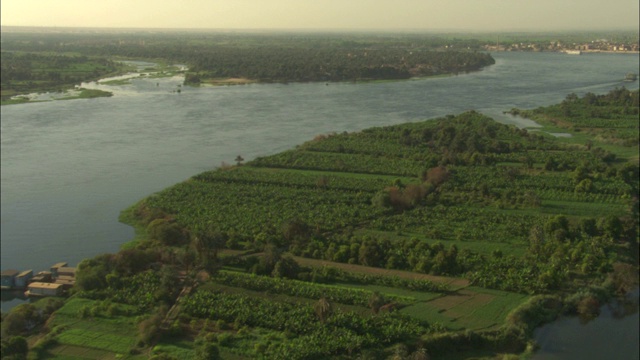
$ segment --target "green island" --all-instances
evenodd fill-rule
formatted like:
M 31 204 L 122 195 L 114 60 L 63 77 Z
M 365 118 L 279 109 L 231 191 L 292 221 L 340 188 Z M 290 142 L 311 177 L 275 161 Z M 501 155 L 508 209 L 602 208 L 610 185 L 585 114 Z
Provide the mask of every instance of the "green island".
M 541 128 L 519 129 L 473 111 L 420 122 L 366 129 L 360 132 L 321 134 L 291 150 L 246 162 L 239 154 L 233 163 L 200 174 L 146 198 L 122 212 L 121 220 L 135 227 L 137 237 L 116 254 L 103 254 L 80 263 L 70 298 L 50 298 L 16 307 L 2 318 L 2 357 L 45 359 L 516 359 L 534 354 L 533 329 L 564 314 L 576 314 L 586 320 L 597 316 L 601 304 L 634 288 L 638 282 L 638 136 L 639 92 L 620 88 L 603 95 L 568 96 L 561 104 L 531 110 L 513 109 L 509 113 L 537 120 Z M 557 131 L 572 135 L 555 138 Z
M 495 63 L 494 59 L 472 40 L 455 40 L 457 48 L 449 47 L 447 40 L 432 36 L 393 34 L 311 34 L 186 32 L 142 32 L 122 33 L 74 33 L 2 32 L 2 92 L 2 105 L 27 102 L 26 97 L 14 98 L 18 95 L 73 89 L 78 83 L 136 71 L 135 66 L 126 63 L 130 60 L 152 62 L 160 65 L 138 71 L 142 77 L 152 78 L 185 75 L 185 85 L 234 85 L 256 83 L 279 83 L 321 81 L 326 82 L 395 80 L 456 74 L 479 70 Z M 130 80 L 108 80 L 100 83 L 106 85 L 126 85 Z M 168 64 L 185 64 L 183 68 Z
M 1 67 L 2 80 L 1 87 L 1 105 L 29 102 L 31 100 L 26 96 L 19 96 L 34 93 L 55 92 L 64 93 L 72 89 L 81 82 L 95 80 L 113 74 L 122 72 L 125 68 L 122 64 L 108 60 L 104 58 L 91 57 L 75 54 L 36 52 L 5 51 L 3 44 Z M 79 89 L 78 93 L 67 96 L 62 96 L 61 99 L 89 98 L 111 96 L 111 93 L 99 90 Z

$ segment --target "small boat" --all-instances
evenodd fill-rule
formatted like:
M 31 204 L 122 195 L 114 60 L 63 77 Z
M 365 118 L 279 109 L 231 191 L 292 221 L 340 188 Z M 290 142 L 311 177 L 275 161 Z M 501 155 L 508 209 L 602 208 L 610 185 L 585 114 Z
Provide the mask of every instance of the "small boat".
M 637 74 L 633 73 L 627 73 L 625 76 L 625 77 L 624 81 L 631 82 L 636 81 L 637 79 Z
M 580 55 L 583 53 L 579 50 L 565 50 L 565 53 L 571 55 Z

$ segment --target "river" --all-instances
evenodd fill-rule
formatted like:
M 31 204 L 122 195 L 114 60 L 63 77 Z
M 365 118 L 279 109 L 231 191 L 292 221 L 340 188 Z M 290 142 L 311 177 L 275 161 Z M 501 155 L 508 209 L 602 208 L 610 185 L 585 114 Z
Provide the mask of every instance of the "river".
M 639 304 L 638 289 L 622 301 L 616 300 L 601 307 L 600 314 L 597 318 L 589 320 L 583 320 L 577 317 L 563 317 L 552 323 L 543 326 L 535 331 L 535 338 L 541 349 L 533 356 L 532 360 L 561 360 L 610 359 L 640 359 L 640 349 L 639 345 L 640 331 L 640 319 L 638 311 Z
M 590 54 L 575 56 L 557 53 L 495 53 L 496 64 L 478 72 L 456 76 L 408 81 L 373 83 L 329 83 L 261 84 L 213 87 L 179 87 L 183 78 L 134 79 L 130 85 L 100 85 L 93 83 L 84 86 L 112 91 L 114 97 L 1 106 L 1 269 L 23 269 L 44 270 L 56 262 L 67 261 L 72 267 L 83 259 L 107 252 L 116 252 L 122 244 L 133 237 L 133 229 L 116 221 L 120 211 L 150 194 L 242 155 L 246 160 L 282 151 L 322 133 L 360 130 L 366 128 L 427 119 L 474 109 L 504 122 L 518 121 L 501 113 L 514 107 L 533 108 L 557 103 L 573 92 L 579 95 L 589 92 L 602 94 L 616 87 L 638 88 L 638 82 L 626 83 L 622 81 L 627 72 L 638 72 L 639 54 Z M 7 310 L 20 300 L 8 300 L 3 296 L 2 309 Z

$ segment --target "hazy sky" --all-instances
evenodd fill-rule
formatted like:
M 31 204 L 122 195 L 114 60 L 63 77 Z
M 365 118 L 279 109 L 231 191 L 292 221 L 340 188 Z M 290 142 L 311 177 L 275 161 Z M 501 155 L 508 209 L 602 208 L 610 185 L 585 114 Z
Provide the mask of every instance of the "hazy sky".
M 475 30 L 479 31 L 510 30 L 639 29 L 639 0 L 633 0 L 57 0 L 1 0 L 1 25 L 79 27 L 122 27 L 248 29 L 370 29 Z

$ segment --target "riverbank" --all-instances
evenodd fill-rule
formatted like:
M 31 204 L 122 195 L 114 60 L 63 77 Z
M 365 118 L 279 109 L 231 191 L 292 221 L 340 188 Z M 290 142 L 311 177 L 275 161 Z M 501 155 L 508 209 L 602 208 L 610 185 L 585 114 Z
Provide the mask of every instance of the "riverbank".
M 638 346 L 640 317 L 638 311 L 639 299 L 638 288 L 626 297 L 614 299 L 600 307 L 599 316 L 588 318 L 577 316 L 570 317 L 562 316 L 555 321 L 544 325 L 535 330 L 534 337 L 538 348 L 531 358 L 533 360 L 546 360 L 561 359 L 568 360 L 601 359 L 609 358 L 618 354 L 625 354 L 623 358 L 634 359 L 640 358 L 640 347 Z M 607 337 L 607 341 L 601 341 Z
M 3 47 L 2 56 L 2 88 L 0 92 L 1 104 L 5 105 L 28 102 L 37 95 L 49 93 L 62 94 L 78 90 L 78 86 L 83 82 L 94 81 L 105 77 L 118 75 L 128 72 L 131 68 L 122 63 L 99 57 L 89 57 L 71 53 L 60 53 L 56 54 L 36 52 L 5 51 Z M 69 96 L 60 96 L 60 98 L 88 98 L 109 96 L 103 93 L 90 92 L 82 92 Z
M 24 95 L 20 95 L 16 97 L 12 97 L 11 99 L 1 101 L 0 105 L 10 105 L 40 102 L 62 100 L 89 99 L 104 97 L 109 97 L 114 96 L 112 92 L 94 89 L 77 88 L 77 89 L 53 93 L 39 93 Z

